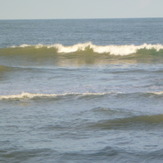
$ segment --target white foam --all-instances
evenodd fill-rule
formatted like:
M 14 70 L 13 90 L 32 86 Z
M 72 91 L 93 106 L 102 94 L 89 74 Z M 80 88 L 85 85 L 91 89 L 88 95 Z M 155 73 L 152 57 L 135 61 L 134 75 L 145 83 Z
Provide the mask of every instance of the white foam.
M 90 43 L 78 44 L 70 46 L 64 46 L 60 44 L 52 45 L 47 47 L 50 48 L 55 47 L 58 51 L 58 53 L 70 53 L 78 51 L 83 51 L 89 48 L 93 50 L 93 52 L 100 53 L 110 53 L 112 55 L 127 55 L 132 54 L 137 52 L 137 50 L 144 49 L 149 49 L 147 50 L 154 49 L 157 51 L 160 51 L 158 50 L 163 49 L 163 45 L 158 44 L 154 45 L 150 44 L 145 44 L 137 46 L 135 45 L 111 45 L 101 46 L 95 45 L 89 42 Z
M 163 95 L 163 91 L 160 91 L 156 92 L 149 92 L 155 95 Z
M 27 99 L 40 98 L 38 97 L 42 98 L 41 97 L 45 98 L 49 98 L 50 96 L 50 98 L 59 97 L 72 95 L 73 96 L 90 96 L 94 95 L 95 96 L 99 96 L 109 94 L 112 92 L 96 93 L 90 93 L 92 92 L 84 93 L 72 93 L 74 92 L 70 93 L 56 94 L 39 94 L 35 93 L 37 94 L 24 92 L 20 94 L 10 95 L 0 95 L 0 100 L 4 100 L 15 99 Z
M 25 93 L 20 93 L 22 94 L 10 95 L 1 95 L 0 98 L 1 100 L 6 99 L 20 99 L 27 98 L 31 99 L 37 97 L 54 97 L 57 95 L 53 94 L 39 94 Z
M 151 44 L 133 45 L 107 45 L 103 46 L 95 45 L 90 42 L 86 43 L 81 43 L 70 46 L 65 46 L 61 44 L 45 45 L 41 44 L 33 45 L 23 44 L 17 47 L 19 47 L 24 48 L 32 46 L 32 47 L 37 48 L 53 48 L 57 49 L 57 52 L 60 53 L 73 53 L 79 51 L 84 51 L 89 48 L 92 49 L 93 52 L 98 53 L 108 53 L 112 55 L 119 55 L 123 56 L 133 54 L 137 52 L 138 50 L 143 49 L 148 49 L 146 50 L 155 49 L 157 51 L 163 49 L 163 45 L 159 44 Z M 14 45 L 13 47 L 15 47 Z
M 13 99 L 17 100 L 18 98 L 18 100 L 23 99 L 27 99 L 42 98 L 54 98 L 68 96 L 74 96 L 78 97 L 91 96 L 100 96 L 114 94 L 112 95 L 117 94 L 115 95 L 120 94 L 124 94 L 121 92 L 100 92 L 98 93 L 94 92 L 78 93 L 74 92 L 59 94 L 46 94 L 32 93 L 24 92 L 20 94 L 10 95 L 0 95 L 0 100 L 8 100 Z M 163 91 L 160 91 L 156 92 L 145 92 L 147 93 L 155 95 L 163 95 Z

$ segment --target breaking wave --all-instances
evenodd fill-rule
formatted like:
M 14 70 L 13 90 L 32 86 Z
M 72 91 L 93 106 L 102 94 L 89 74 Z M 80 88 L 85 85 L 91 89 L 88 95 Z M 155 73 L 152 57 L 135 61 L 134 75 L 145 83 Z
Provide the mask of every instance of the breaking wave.
M 48 94 L 30 93 L 24 92 L 24 93 L 12 95 L 2 95 L 0 96 L 0 100 L 13 100 L 26 99 L 30 99 L 45 98 L 55 98 L 59 97 L 74 96 L 81 96 L 79 97 L 86 96 L 100 96 L 108 94 L 111 94 L 109 93 L 71 93 L 55 94 Z
M 137 97 L 161 97 L 163 96 L 163 92 L 161 91 L 159 92 L 142 92 L 130 93 L 114 92 L 94 92 L 78 93 L 74 92 L 58 94 L 46 94 L 36 93 L 32 93 L 24 92 L 20 94 L 6 95 L 0 95 L 0 100 L 13 100 L 30 99 L 41 99 L 46 98 L 44 99 L 50 98 L 55 99 L 53 98 L 71 97 L 80 98 L 97 97 L 110 95 L 115 96 L 133 96 L 134 98 Z
M 160 91 L 156 92 L 151 92 L 148 94 L 159 95 L 163 95 L 163 91 Z
M 85 52 L 89 52 L 101 54 L 107 54 L 117 56 L 124 56 L 133 54 L 138 53 L 146 53 L 152 50 L 152 52 L 159 53 L 160 51 L 163 55 L 163 45 L 159 44 L 153 44 L 155 45 L 150 44 L 134 45 L 107 45 L 103 46 L 95 45 L 90 42 L 87 43 L 81 43 L 70 46 L 65 46 L 61 44 L 46 45 L 40 44 L 35 45 L 23 44 L 19 46 L 14 46 L 7 48 L 1 48 L 0 51 L 0 55 L 2 51 L 4 51 L 9 53 L 13 53 L 15 52 L 19 53 L 19 52 L 23 53 L 28 52 L 36 52 L 40 50 L 41 49 L 43 53 L 52 52 L 55 54 L 56 53 L 62 53 L 66 54 L 68 53 Z

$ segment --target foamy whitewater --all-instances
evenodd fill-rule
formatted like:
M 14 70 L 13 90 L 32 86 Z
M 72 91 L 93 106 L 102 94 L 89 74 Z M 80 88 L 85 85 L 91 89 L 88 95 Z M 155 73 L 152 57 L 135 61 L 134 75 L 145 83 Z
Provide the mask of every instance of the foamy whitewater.
M 163 18 L 154 19 L 122 19 L 54 20 L 0 20 L 0 163 L 61 163 L 97 163 L 101 162 L 106 163 L 125 163 L 129 162 L 152 163 L 162 163 L 163 159 L 163 61 Z
M 16 100 L 31 99 L 35 99 L 52 98 L 59 98 L 69 96 L 76 97 L 81 98 L 79 97 L 94 96 L 98 96 L 111 95 L 115 95 L 113 96 L 118 95 L 116 96 L 120 95 L 124 95 L 123 94 L 122 92 L 111 92 L 95 93 L 90 93 L 92 92 L 84 93 L 75 93 L 71 92 L 73 93 L 56 94 L 37 94 L 25 92 L 24 92 L 20 94 L 10 95 L 2 95 L 0 96 L 0 100 Z M 145 96 L 150 95 L 148 96 L 154 95 L 161 96 L 163 95 L 163 91 L 161 92 L 147 92 L 143 93 L 137 92 L 138 95 L 147 95 Z
M 39 45 L 33 45 L 23 44 L 19 46 L 11 46 L 14 48 L 34 48 L 38 49 L 41 48 L 48 48 L 46 49 L 52 48 L 56 49 L 58 53 L 73 53 L 81 51 L 87 51 L 85 50 L 90 49 L 95 53 L 109 53 L 111 55 L 118 55 L 123 56 L 133 54 L 135 54 L 138 50 L 143 49 L 150 50 L 152 49 L 157 51 L 163 50 L 163 45 L 159 44 L 154 45 L 150 44 L 145 44 L 137 46 L 133 45 L 114 45 L 100 46 L 94 45 L 91 43 L 85 43 L 81 44 L 77 44 L 70 46 L 65 46 L 61 44 L 47 45 L 37 44 Z
M 4 95 L 0 96 L 0 100 L 8 99 L 7 100 L 13 99 L 17 100 L 18 99 L 23 99 L 27 98 L 27 99 L 42 98 L 54 98 L 58 97 L 71 96 L 99 96 L 109 94 L 111 94 L 111 92 L 109 93 L 110 92 L 106 93 L 84 93 L 78 94 L 80 93 L 72 93 L 56 94 L 36 94 L 24 92 L 23 93 L 15 95 Z M 157 95 L 161 94 L 162 96 L 162 92 L 156 92 L 153 94 L 159 94 Z

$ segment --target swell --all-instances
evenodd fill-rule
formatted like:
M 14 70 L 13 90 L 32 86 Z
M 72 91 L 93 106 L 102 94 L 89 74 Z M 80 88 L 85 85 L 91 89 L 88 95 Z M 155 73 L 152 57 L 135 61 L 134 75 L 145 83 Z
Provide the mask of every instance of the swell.
M 77 160 L 80 162 L 88 162 L 92 163 L 105 162 L 113 163 L 117 162 L 119 163 L 136 162 L 152 163 L 156 162 L 158 163 L 162 162 L 163 157 L 162 155 L 163 149 L 159 150 L 149 151 L 141 151 L 139 148 L 139 151 L 134 150 L 132 149 L 128 150 L 124 148 L 119 147 L 111 146 L 106 145 L 104 148 L 101 148 L 92 150 L 82 151 L 78 152 L 64 153 L 62 157 L 64 158 L 65 156 L 66 160 Z
M 53 71 L 57 69 L 53 67 L 44 66 L 46 67 L 34 65 L 34 66 L 29 65 L 29 66 L 24 65 L 20 66 L 22 65 L 10 66 L 0 65 L 0 72 L 11 71 L 19 71 L 23 70 L 36 71 L 36 70 L 41 71 Z M 162 68 L 154 69 L 150 70 L 152 69 L 145 69 L 141 68 L 143 69 L 133 68 L 135 69 L 123 69 L 119 70 L 111 69 L 105 69 L 100 71 L 103 73 L 108 73 L 117 74 L 134 73 L 140 73 L 138 74 L 145 73 L 156 73 L 154 74 L 159 73 L 163 73 L 163 69 Z M 58 67 L 57 70 L 61 70 L 69 72 L 70 71 L 75 71 L 73 70 L 77 71 L 82 70 L 74 67 L 72 68 L 65 67 L 67 68 L 63 67 Z
M 9 148 L 4 150 L 0 150 L 0 155 L 2 163 L 13 162 L 13 163 L 24 162 L 37 162 L 41 163 L 48 162 L 46 163 L 54 162 L 54 158 L 55 158 L 55 162 L 86 162 L 93 163 L 106 162 L 113 163 L 117 162 L 121 163 L 134 162 L 155 163 L 153 162 L 159 163 L 157 162 L 161 163 L 163 158 L 162 151 L 163 153 L 163 149 L 158 150 L 146 151 L 140 151 L 142 150 L 137 151 L 132 149 L 128 150 L 127 149 L 115 146 L 110 146 L 112 145 L 105 144 L 105 146 L 100 148 L 100 147 L 95 148 L 92 150 L 71 150 L 73 151 L 65 150 L 63 151 L 55 150 L 52 148 L 37 148 L 29 149 Z
M 159 44 L 153 44 L 131 45 L 107 45 L 103 46 L 95 45 L 91 43 L 80 43 L 82 44 L 77 44 L 70 46 L 65 46 L 61 44 L 47 45 L 39 44 L 35 45 L 31 45 L 25 44 L 18 46 L 14 46 L 6 48 L 1 48 L 0 51 L 0 55 L 15 54 L 27 54 L 29 55 L 34 53 L 35 54 L 39 53 L 40 55 L 43 54 L 45 55 L 50 54 L 54 55 L 55 54 L 79 54 L 83 52 L 83 53 L 102 54 L 107 54 L 113 56 L 124 56 L 136 54 L 151 55 L 163 55 L 163 45 Z
M 24 92 L 20 94 L 6 95 L 0 95 L 0 100 L 13 100 L 30 99 L 53 99 L 71 97 L 78 99 L 88 99 L 96 97 L 112 96 L 116 97 L 115 96 L 122 98 L 120 97 L 129 96 L 134 98 L 139 97 L 137 98 L 146 97 L 152 97 L 157 98 L 163 97 L 163 91 L 159 91 L 161 92 L 144 92 L 130 93 L 112 92 L 94 92 L 90 92 L 80 93 L 74 92 L 59 94 L 50 94 L 32 93 Z
M 9 71 L 11 68 L 7 66 L 0 65 L 0 72 Z
M 89 128 L 100 129 L 100 130 L 103 129 L 105 130 L 110 129 L 136 129 L 134 128 L 143 129 L 148 129 L 152 127 L 158 125 L 158 127 L 163 124 L 163 114 L 159 114 L 155 115 L 145 115 L 133 116 L 122 118 L 118 118 L 107 120 L 99 121 L 95 123 L 89 125 Z M 149 128 L 145 128 L 148 127 L 150 127 Z

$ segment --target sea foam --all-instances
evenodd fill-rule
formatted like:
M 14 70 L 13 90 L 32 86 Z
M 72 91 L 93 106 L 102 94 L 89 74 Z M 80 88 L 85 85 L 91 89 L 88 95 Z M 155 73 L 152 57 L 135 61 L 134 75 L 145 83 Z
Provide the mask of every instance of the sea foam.
M 59 94 L 50 94 L 42 93 L 44 94 L 38 93 L 32 93 L 24 92 L 19 94 L 7 95 L 0 95 L 0 100 L 13 100 L 30 99 L 36 99 L 49 98 L 53 98 L 51 99 L 55 98 L 71 96 L 76 98 L 85 97 L 92 97 L 109 95 L 118 96 L 116 95 L 129 96 L 134 96 L 135 99 L 135 95 L 141 96 L 145 97 L 143 96 L 150 96 L 152 95 L 157 96 L 161 96 L 162 98 L 163 92 L 163 91 L 157 91 L 159 92 L 155 91 L 157 92 L 137 92 L 133 93 L 127 92 L 87 92 L 81 93 L 75 92 L 71 92 Z
M 58 53 L 74 53 L 80 51 L 85 51 L 89 49 L 93 51 L 95 53 L 108 53 L 111 55 L 118 55 L 123 56 L 133 54 L 137 52 L 139 50 L 144 49 L 149 50 L 153 49 L 157 51 L 163 50 L 163 45 L 159 44 L 151 44 L 133 45 L 105 45 L 101 46 L 99 45 L 95 45 L 90 42 L 86 43 L 81 43 L 69 46 L 65 46 L 61 44 L 45 45 L 41 44 L 33 45 L 23 44 L 19 46 L 11 46 L 14 48 L 27 48 L 32 47 L 36 49 L 42 48 L 46 48 L 48 49 L 52 48 L 56 49 Z
M 15 100 L 20 99 L 27 99 L 42 98 L 54 98 L 68 96 L 100 96 L 110 94 L 113 92 L 109 92 L 95 93 L 88 92 L 84 93 L 74 93 L 76 92 L 72 93 L 74 92 L 59 94 L 46 94 L 32 93 L 24 92 L 20 94 L 10 95 L 0 95 L 0 100 L 8 100 L 12 99 L 10 100 L 14 99 L 12 100 L 17 99 Z

